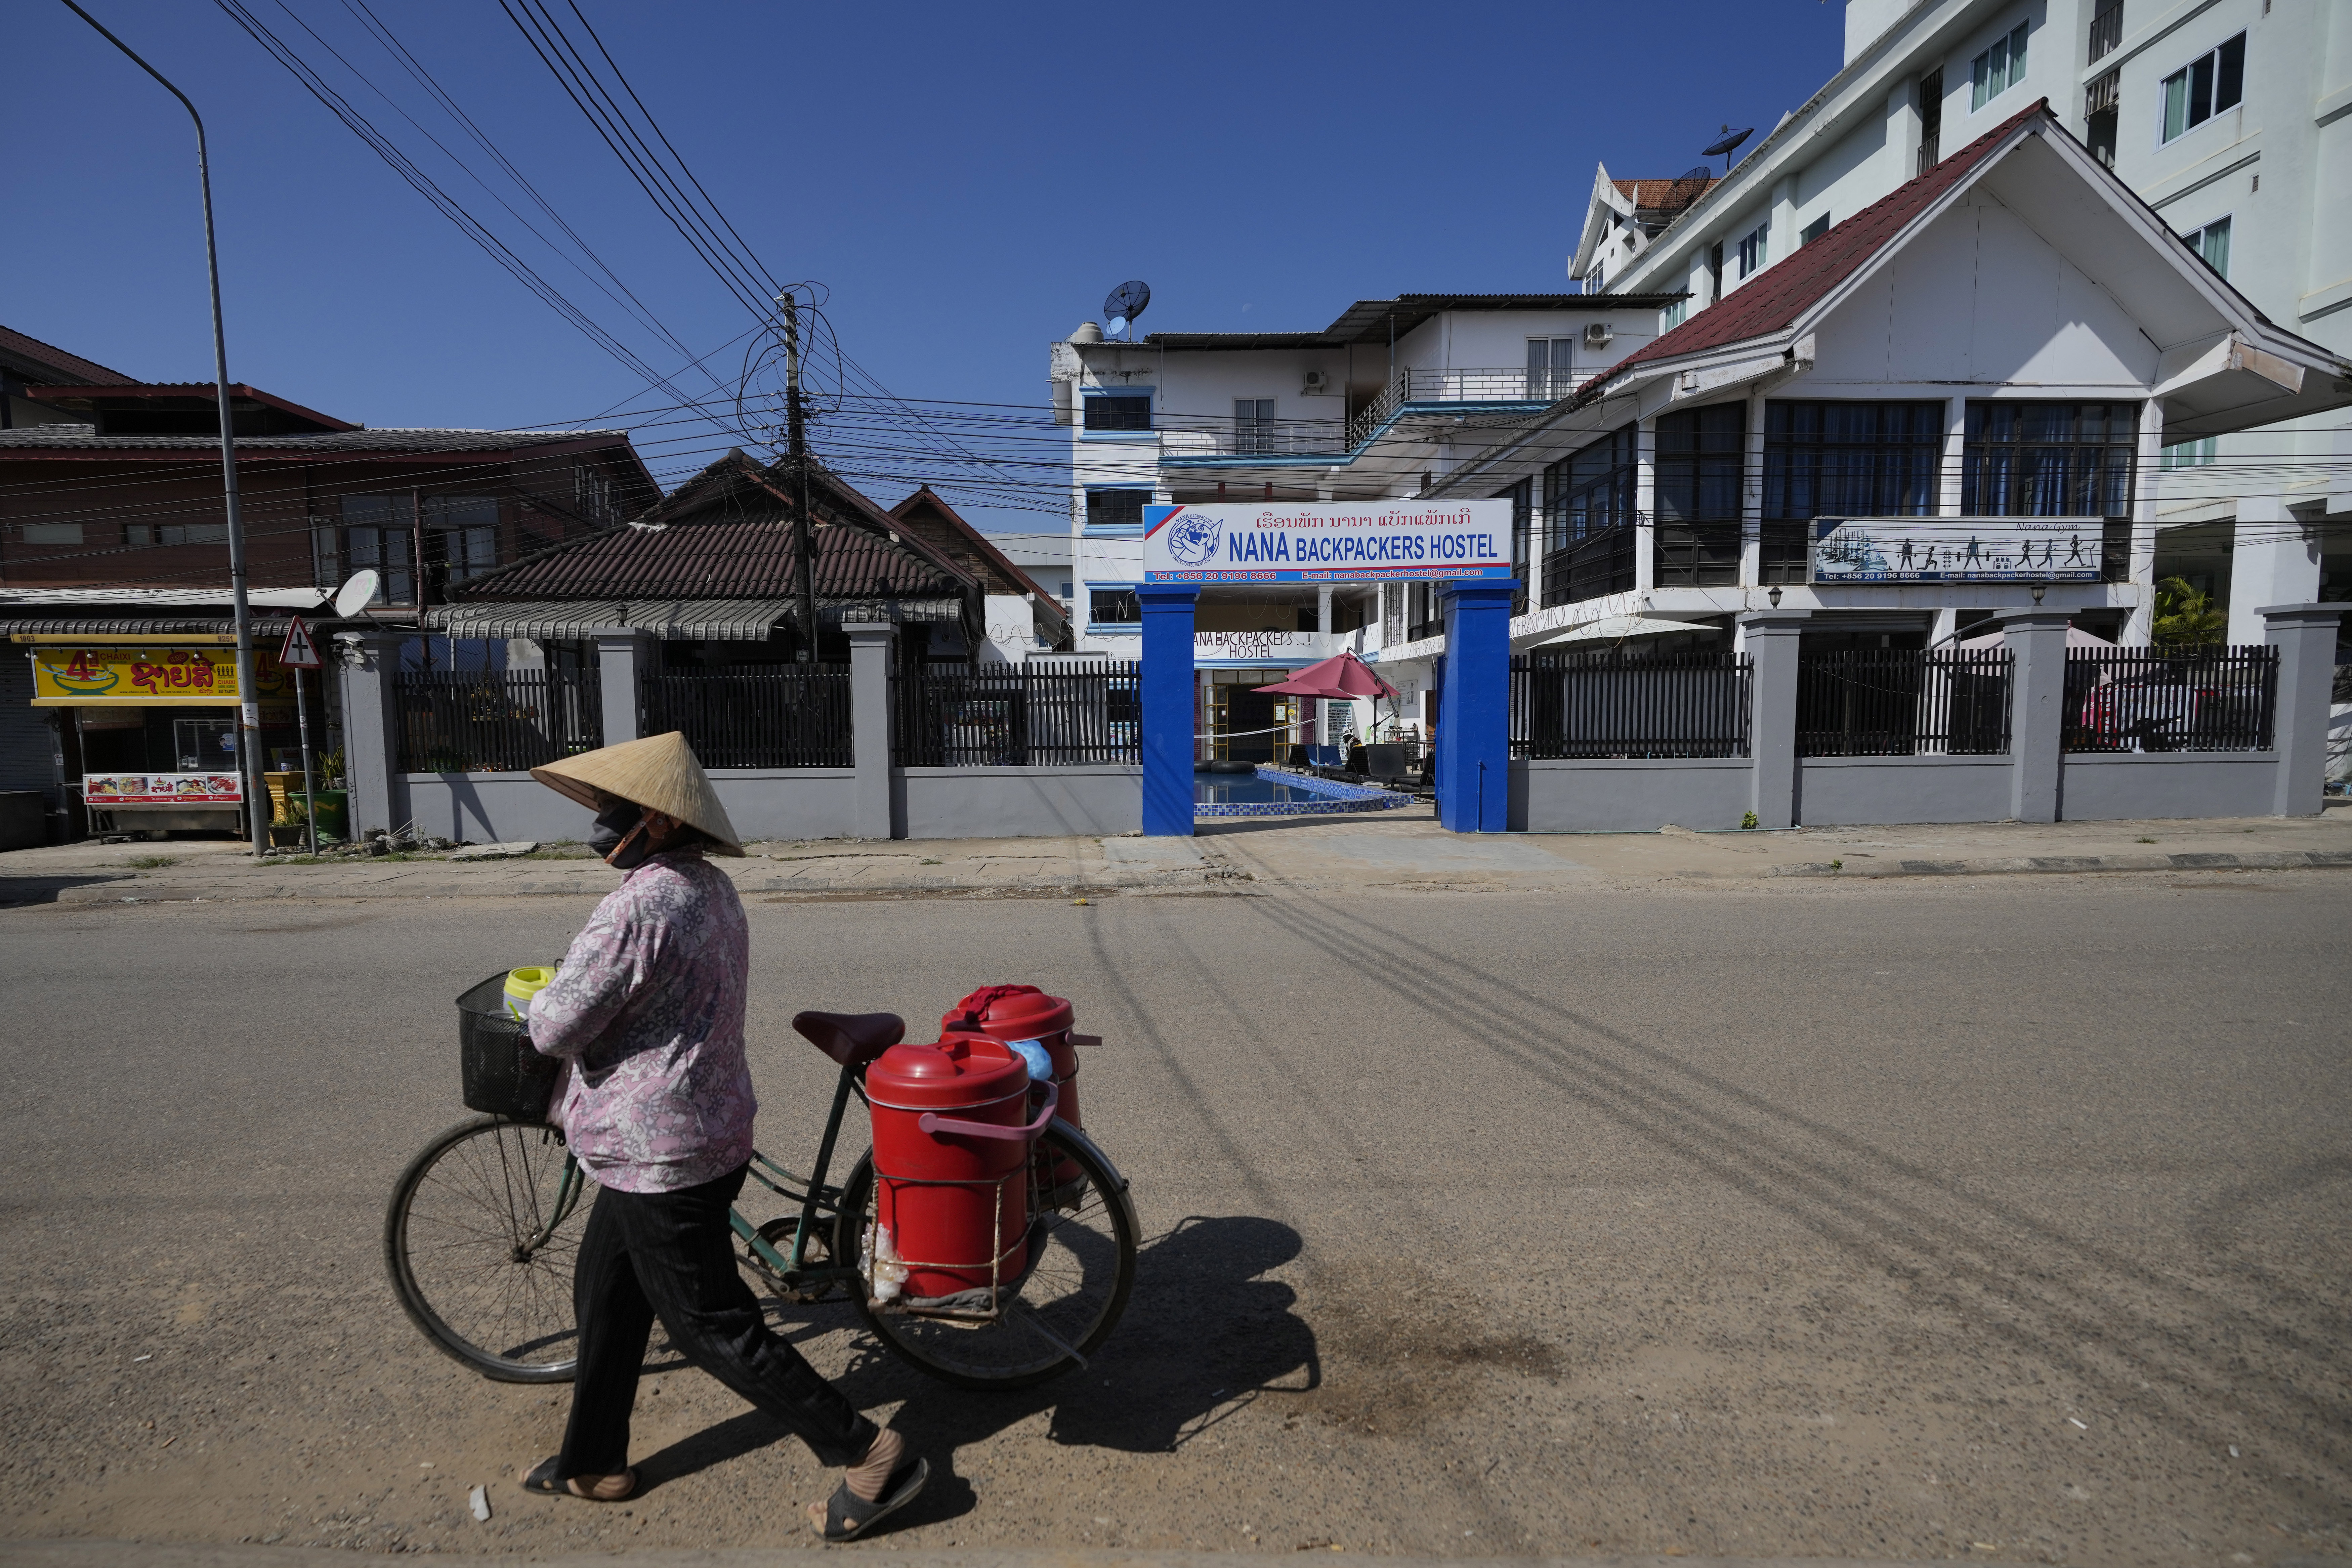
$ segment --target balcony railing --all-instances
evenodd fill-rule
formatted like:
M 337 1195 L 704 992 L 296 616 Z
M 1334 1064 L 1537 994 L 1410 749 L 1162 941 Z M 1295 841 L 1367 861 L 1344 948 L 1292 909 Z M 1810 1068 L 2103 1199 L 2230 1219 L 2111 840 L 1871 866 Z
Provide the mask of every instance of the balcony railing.
M 2091 22 L 2088 43 L 2089 62 L 2095 63 L 2116 48 L 2119 44 L 2123 29 L 2123 5 L 2119 2 L 2097 10 Z
M 1189 426 L 1177 416 L 1161 421 L 1161 452 L 1168 458 L 1223 458 L 1307 454 L 1332 457 L 1345 451 L 1346 425 L 1337 420 L 1289 420 L 1246 422 L 1201 420 Z
M 1570 394 L 1580 377 L 1572 370 L 1538 370 L 1522 367 L 1486 367 L 1453 369 L 1399 369 L 1382 392 L 1348 421 L 1347 446 L 1349 450 L 1361 444 L 1404 406 L 1412 404 L 1475 402 L 1553 402 Z

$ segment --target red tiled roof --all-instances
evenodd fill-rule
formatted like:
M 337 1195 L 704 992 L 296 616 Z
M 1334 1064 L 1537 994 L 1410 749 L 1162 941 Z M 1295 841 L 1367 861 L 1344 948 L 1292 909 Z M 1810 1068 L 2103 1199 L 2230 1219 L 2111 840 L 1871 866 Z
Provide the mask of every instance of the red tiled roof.
M 1009 593 L 1035 595 L 1035 602 L 1045 609 L 1049 619 L 1058 623 L 1064 618 L 1058 600 L 1010 560 L 926 484 L 890 510 L 890 516 L 907 524 L 925 511 L 940 519 L 969 558 L 964 563 L 984 581 L 993 574 Z M 934 541 L 952 557 L 959 546 Z
M 1867 263 L 1915 218 L 1976 167 L 1995 147 L 2036 116 L 2047 116 L 2047 99 L 2039 100 L 1962 149 L 1767 269 L 1757 281 L 1739 288 L 1586 383 L 1577 395 L 1580 401 L 1636 363 L 1700 353 L 1781 331 Z
M 1717 176 L 1699 175 L 1692 177 L 1667 179 L 1613 179 L 1612 183 L 1620 194 L 1630 199 L 1637 209 L 1679 210 L 1689 205 L 1718 181 Z
M 135 379 L 6 327 L 0 327 L 0 349 L 55 371 L 60 371 L 87 383 L 122 385 L 139 385 Z

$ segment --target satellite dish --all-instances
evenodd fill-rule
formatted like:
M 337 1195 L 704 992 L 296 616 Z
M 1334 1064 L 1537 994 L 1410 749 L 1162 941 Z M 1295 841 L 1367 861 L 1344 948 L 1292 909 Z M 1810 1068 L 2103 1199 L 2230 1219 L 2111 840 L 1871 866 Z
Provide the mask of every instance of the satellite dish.
M 373 569 L 362 569 L 352 575 L 337 593 L 333 601 L 333 608 L 340 618 L 352 618 L 374 599 L 381 585 L 381 574 Z
M 1685 172 L 1677 177 L 1676 183 L 1683 183 L 1695 180 L 1710 179 L 1715 174 L 1711 165 L 1704 163 Z
M 1126 328 L 1147 308 L 1150 299 L 1150 290 L 1148 284 L 1140 280 L 1129 280 L 1119 285 L 1107 297 L 1103 309 L 1104 317 L 1114 332 Z
M 1742 144 L 1752 133 L 1752 128 L 1732 128 L 1725 125 L 1721 135 L 1703 150 L 1703 156 L 1711 158 L 1719 154 L 1726 159 L 1725 175 L 1727 179 L 1731 153 Z

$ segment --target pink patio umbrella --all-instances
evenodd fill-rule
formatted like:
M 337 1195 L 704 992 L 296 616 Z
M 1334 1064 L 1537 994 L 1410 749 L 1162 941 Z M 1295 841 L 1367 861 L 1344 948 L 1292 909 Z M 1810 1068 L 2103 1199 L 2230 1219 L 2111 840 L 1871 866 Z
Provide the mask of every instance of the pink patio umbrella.
M 1347 700 L 1369 698 L 1376 703 L 1383 696 L 1394 703 L 1400 693 L 1353 653 L 1344 652 L 1301 669 L 1286 680 L 1256 688 L 1258 691 Z

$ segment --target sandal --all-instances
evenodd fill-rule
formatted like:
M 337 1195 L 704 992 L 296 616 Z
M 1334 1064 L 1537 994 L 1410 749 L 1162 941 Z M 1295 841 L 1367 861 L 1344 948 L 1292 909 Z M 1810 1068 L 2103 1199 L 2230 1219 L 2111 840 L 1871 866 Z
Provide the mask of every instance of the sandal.
M 843 1482 L 824 1508 L 824 1520 L 819 1523 L 816 1505 L 810 1505 L 811 1523 L 826 1542 L 845 1542 L 860 1538 L 884 1519 L 906 1506 L 921 1492 L 929 1479 L 928 1460 L 918 1457 L 895 1470 L 878 1497 L 871 1502 L 858 1498 Z
M 593 1489 L 583 1491 L 576 1483 L 587 1478 L 574 1477 L 559 1479 L 556 1473 L 560 1461 L 560 1455 L 542 1461 L 521 1477 L 520 1484 L 525 1490 L 543 1495 L 570 1497 L 602 1502 L 622 1501 L 634 1496 L 638 1489 L 639 1477 L 634 1467 L 620 1472 L 619 1477 L 625 1479 L 626 1489 L 610 1496 Z M 594 1479 L 599 1482 L 614 1479 L 612 1476 Z

